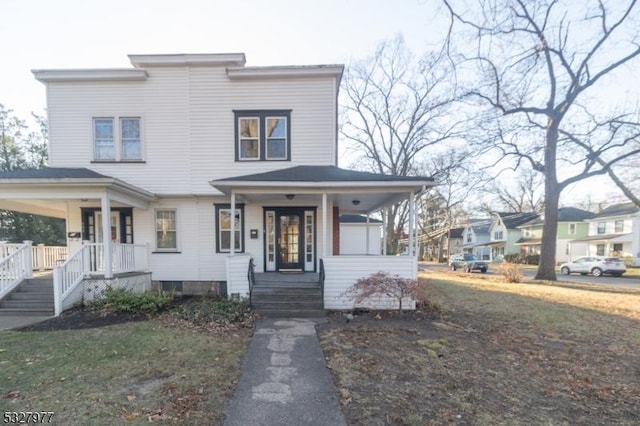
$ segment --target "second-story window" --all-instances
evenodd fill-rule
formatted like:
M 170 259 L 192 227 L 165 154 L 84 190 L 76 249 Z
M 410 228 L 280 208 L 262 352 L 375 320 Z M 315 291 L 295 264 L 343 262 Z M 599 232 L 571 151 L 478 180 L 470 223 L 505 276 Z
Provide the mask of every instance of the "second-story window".
M 137 161 L 142 160 L 141 121 L 139 117 L 122 117 L 118 118 L 110 117 L 93 118 L 94 146 L 94 161 Z M 116 131 L 116 123 L 119 123 L 117 129 L 120 131 Z
M 606 233 L 606 222 L 598 222 L 597 225 L 597 234 L 599 234 L 601 235 Z
M 94 118 L 94 156 L 95 160 L 115 160 L 115 148 L 113 126 L 113 118 Z
M 620 233 L 624 231 L 624 220 L 616 220 L 614 224 L 615 228 L 615 231 L 613 232 Z
M 568 226 L 568 231 L 569 235 L 575 235 L 576 233 L 576 224 L 574 223 L 569 223 Z
M 242 111 L 234 111 L 235 119 L 235 155 L 236 161 L 288 161 L 291 157 L 291 143 L 290 110 L 244 110 Z
M 142 160 L 141 151 L 140 122 L 139 118 L 120 118 L 121 138 L 121 143 L 122 147 L 121 156 L 122 160 Z

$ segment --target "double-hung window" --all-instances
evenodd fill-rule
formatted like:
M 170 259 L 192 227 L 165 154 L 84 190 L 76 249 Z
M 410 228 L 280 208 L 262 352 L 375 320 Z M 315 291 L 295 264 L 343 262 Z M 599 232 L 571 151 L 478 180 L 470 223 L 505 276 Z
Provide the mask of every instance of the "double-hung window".
M 234 227 L 235 229 L 235 237 L 234 252 L 244 252 L 244 204 L 237 204 L 234 215 L 231 214 L 231 206 L 228 204 L 215 204 L 216 216 L 216 251 L 220 253 L 230 252 L 231 242 L 231 236 L 232 220 L 235 221 Z
M 597 225 L 597 234 L 601 235 L 606 233 L 606 222 L 598 222 Z
M 142 161 L 142 153 L 141 120 L 139 117 L 100 117 L 93 119 L 94 147 L 94 161 Z
M 244 111 L 234 111 L 235 119 L 235 155 L 236 161 L 286 161 L 291 159 L 291 143 L 290 110 L 260 110 Z
M 176 209 L 159 209 L 155 211 L 156 250 L 161 251 L 177 251 L 178 247 L 177 242 L 177 232 Z
M 614 232 L 616 233 L 620 233 L 624 231 L 624 220 L 615 220 L 614 225 Z
M 93 122 L 94 124 L 94 156 L 95 160 L 115 160 L 115 147 L 113 123 L 113 118 L 95 118 Z

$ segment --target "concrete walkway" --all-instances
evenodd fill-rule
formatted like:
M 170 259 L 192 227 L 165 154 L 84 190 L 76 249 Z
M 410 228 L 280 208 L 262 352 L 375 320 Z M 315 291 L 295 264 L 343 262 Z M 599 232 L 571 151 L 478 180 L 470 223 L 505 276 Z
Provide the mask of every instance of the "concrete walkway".
M 224 425 L 228 426 L 279 425 L 307 425 L 346 426 L 316 333 L 315 324 L 321 320 L 303 319 L 265 319 L 259 321 L 244 361 L 241 379 L 227 410 Z
M 25 327 L 34 324 L 41 322 L 52 317 L 47 316 L 29 317 L 27 316 L 0 316 L 0 330 L 8 330 Z

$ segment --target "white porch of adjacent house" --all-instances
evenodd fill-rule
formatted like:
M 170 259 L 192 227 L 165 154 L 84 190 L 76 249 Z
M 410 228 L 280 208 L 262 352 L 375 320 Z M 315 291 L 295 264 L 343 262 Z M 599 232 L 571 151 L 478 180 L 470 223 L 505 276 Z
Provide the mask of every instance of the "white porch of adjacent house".
M 347 213 L 369 216 L 403 200 L 408 200 L 410 208 L 408 245 L 413 248 L 412 253 L 417 253 L 416 224 L 416 197 L 427 188 L 434 185 L 432 179 L 415 177 L 395 177 L 343 170 L 332 166 L 299 166 L 291 169 L 220 180 L 211 182 L 212 186 L 229 196 L 231 212 L 237 204 L 269 206 L 276 200 L 301 200 L 301 205 L 318 205 L 316 226 L 317 252 L 314 271 L 319 272 L 323 289 L 323 305 L 325 309 L 354 309 L 353 300 L 344 294 L 358 279 L 382 271 L 405 278 L 417 278 L 417 259 L 416 255 L 386 256 L 386 233 L 383 237 L 383 255 L 341 255 L 339 249 L 339 215 Z M 251 259 L 265 253 L 235 253 L 235 228 L 231 227 L 231 250 L 227 260 L 227 293 L 251 297 L 251 285 L 249 267 Z M 381 309 L 396 307 L 393 299 L 383 298 L 371 302 L 365 307 Z M 266 272 L 266 263 L 257 272 Z M 265 251 L 269 240 L 265 237 Z

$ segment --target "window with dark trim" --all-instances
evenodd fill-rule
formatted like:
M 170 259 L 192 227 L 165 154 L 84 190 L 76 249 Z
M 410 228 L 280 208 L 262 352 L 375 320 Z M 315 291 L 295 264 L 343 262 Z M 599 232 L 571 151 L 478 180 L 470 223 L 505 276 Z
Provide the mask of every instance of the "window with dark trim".
M 623 232 L 624 230 L 624 220 L 615 220 L 614 227 L 615 227 L 614 232 L 619 233 Z
M 291 110 L 234 110 L 235 126 L 235 161 L 289 161 L 291 157 L 291 129 L 290 116 Z
M 605 234 L 606 232 L 606 222 L 598 222 L 597 225 L 597 234 Z
M 216 220 L 216 252 L 221 253 L 226 253 L 230 252 L 231 231 L 231 208 L 230 204 L 215 204 Z M 239 253 L 244 252 L 244 204 L 236 204 L 235 215 L 235 247 L 234 252 Z

